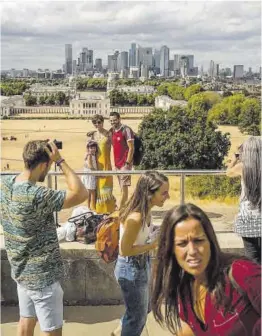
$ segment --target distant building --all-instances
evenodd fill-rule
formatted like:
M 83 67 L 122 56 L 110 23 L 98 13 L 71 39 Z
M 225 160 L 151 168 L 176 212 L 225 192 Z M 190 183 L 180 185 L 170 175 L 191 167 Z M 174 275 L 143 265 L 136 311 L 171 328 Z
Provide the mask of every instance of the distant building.
M 144 94 L 152 94 L 156 91 L 154 87 L 153 86 L 145 85 L 139 85 L 135 86 L 118 86 L 117 89 L 118 91 L 123 92 L 131 93 Z
M 160 108 L 164 110 L 164 111 L 168 111 L 171 107 L 176 106 L 184 107 L 187 106 L 187 102 L 183 100 L 174 100 L 172 99 L 168 96 L 162 95 L 164 96 L 157 96 L 155 99 L 155 108 Z
M 91 116 L 96 114 L 100 114 L 104 116 L 108 116 L 110 112 L 110 99 L 106 98 L 102 95 L 100 96 L 96 95 L 85 98 L 81 98 L 80 95 L 76 98 L 71 100 L 70 103 L 70 114 L 74 115 Z
M 159 68 L 160 68 L 160 50 L 155 49 L 153 55 L 153 66 Z
M 130 67 L 129 72 L 129 78 L 133 78 L 135 79 L 139 78 L 139 68 L 137 67 Z
M 190 77 L 194 77 L 198 76 L 198 67 L 194 67 L 190 69 L 188 69 L 187 76 Z
M 120 71 L 120 77 L 121 79 L 125 79 L 128 78 L 129 72 L 129 70 L 128 69 L 124 69 Z
M 15 79 L 17 72 L 13 67 L 10 71 L 10 75 L 13 79 L 14 77 Z
M 13 96 L 8 96 L 10 97 L 0 96 L 1 101 L 0 108 L 0 117 L 7 116 L 7 117 L 14 114 L 15 112 L 15 108 L 18 106 L 25 106 L 25 102 L 24 101 L 23 96 L 17 95 Z
M 97 71 L 102 71 L 102 60 L 103 59 L 99 58 L 95 60 L 95 67 Z
M 145 48 L 141 48 L 141 63 L 142 65 L 147 67 L 150 68 L 153 66 L 153 57 L 152 48 L 150 47 L 143 47 Z
M 149 67 L 146 65 L 142 65 L 141 68 L 141 75 L 140 77 L 144 79 L 148 79 L 149 75 Z
M 137 65 L 136 62 L 136 43 L 132 43 L 131 45 L 131 49 L 129 51 L 129 67 L 135 67 Z
M 162 46 L 160 50 L 160 75 L 166 78 L 167 76 L 168 78 L 169 72 L 168 74 L 169 70 L 168 66 L 169 64 L 169 48 L 166 46 Z
M 77 72 L 77 61 L 75 60 L 73 60 L 73 64 L 72 67 L 73 65 L 72 72 L 73 70 L 73 74 L 74 76 Z
M 215 64 L 214 75 L 214 77 L 219 77 L 219 64 Z
M 215 75 L 215 64 L 213 60 L 211 60 L 210 63 L 209 71 L 209 75 L 212 79 Z
M 112 55 L 108 55 L 108 72 L 117 72 L 118 70 L 118 61 L 119 51 L 114 51 L 116 52 Z
M 181 58 L 186 59 L 187 59 L 188 67 L 188 69 L 193 69 L 194 67 L 194 55 L 183 54 L 177 55 L 179 54 L 175 54 L 174 57 L 174 70 L 176 70 L 180 69 L 181 65 Z
M 124 51 L 120 53 L 118 57 L 118 71 L 124 70 L 128 69 L 128 52 Z
M 174 71 L 174 60 L 169 60 L 169 67 L 168 65 L 169 68 L 170 73 L 172 71 Z
M 50 96 L 60 91 L 64 93 L 65 93 L 66 96 L 72 97 L 76 94 L 75 89 L 71 88 L 67 86 L 62 86 L 58 85 L 54 86 L 43 86 L 38 83 L 33 85 L 32 84 L 31 88 L 26 90 L 25 93 L 30 93 L 38 98 L 41 96 Z
M 243 78 L 244 74 L 244 66 L 242 65 L 234 65 L 233 76 L 234 80 L 236 78 Z
M 26 77 L 24 78 L 29 77 L 29 69 L 25 69 L 24 67 L 23 72 L 23 77 Z
M 72 74 L 73 72 L 73 65 L 72 48 L 72 44 L 65 44 L 65 73 L 68 74 Z
M 86 73 L 88 71 L 93 70 L 93 50 L 88 50 L 88 48 L 83 48 L 81 53 L 80 54 L 78 65 L 79 67 L 79 71 L 82 72 Z

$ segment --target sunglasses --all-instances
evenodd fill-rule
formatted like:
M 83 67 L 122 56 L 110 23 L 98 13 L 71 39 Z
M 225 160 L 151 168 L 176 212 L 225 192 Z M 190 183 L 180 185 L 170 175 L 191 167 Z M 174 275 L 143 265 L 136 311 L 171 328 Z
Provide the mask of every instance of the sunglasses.
M 95 121 L 91 123 L 93 123 L 93 125 L 102 124 L 102 121 Z

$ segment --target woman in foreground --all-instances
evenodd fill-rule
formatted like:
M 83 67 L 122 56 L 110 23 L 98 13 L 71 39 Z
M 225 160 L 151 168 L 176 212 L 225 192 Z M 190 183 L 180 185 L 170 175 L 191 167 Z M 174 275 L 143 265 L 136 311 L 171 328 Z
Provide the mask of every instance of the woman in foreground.
M 220 248 L 212 225 L 206 214 L 199 208 L 191 203 L 169 210 L 165 217 L 161 228 L 156 270 L 153 286 L 152 301 L 152 311 L 158 323 L 166 325 L 172 334 L 183 336 L 201 335 L 217 336 L 260 336 L 261 326 L 261 266 L 247 258 L 222 252 Z

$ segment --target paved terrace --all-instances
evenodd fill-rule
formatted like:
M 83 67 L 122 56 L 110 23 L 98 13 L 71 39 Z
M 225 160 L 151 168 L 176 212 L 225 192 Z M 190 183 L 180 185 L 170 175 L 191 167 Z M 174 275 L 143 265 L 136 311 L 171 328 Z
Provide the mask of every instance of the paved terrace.
M 65 322 L 63 335 L 70 336 L 74 334 L 78 336 L 84 335 L 99 336 L 109 335 L 117 327 L 120 318 L 124 310 L 122 303 L 121 293 L 114 278 L 113 271 L 114 264 L 107 265 L 98 257 L 93 245 L 85 245 L 75 242 L 63 242 L 60 245 L 62 255 L 66 264 L 66 277 L 62 284 L 64 291 L 64 301 L 65 305 L 64 314 L 64 318 Z M 1 297 L 2 301 L 1 322 L 1 335 L 8 336 L 16 335 L 17 322 L 19 317 L 17 304 L 16 287 L 14 282 L 10 276 L 10 268 L 6 255 L 1 227 L 0 228 L 1 270 Z M 199 206 L 206 211 L 212 222 L 216 232 L 220 246 L 225 251 L 230 252 L 243 253 L 243 244 L 241 238 L 232 232 L 232 226 L 237 209 L 237 206 L 230 206 L 210 202 Z M 171 334 L 159 327 L 154 320 L 152 314 L 149 314 L 148 320 L 142 336 L 162 336 Z M 153 211 L 153 222 L 160 225 L 166 210 Z M 59 222 L 63 223 L 70 215 L 72 210 L 60 212 L 59 218 Z M 40 335 L 39 326 L 37 325 L 35 336 Z
M 116 291 L 115 281 L 112 274 L 113 269 L 110 267 L 106 274 L 102 272 L 101 277 L 93 273 L 93 282 L 88 276 L 89 284 L 85 281 L 86 290 L 81 289 L 83 281 L 71 281 L 71 284 L 63 285 L 65 292 L 66 304 L 78 304 L 79 300 L 81 296 L 92 301 L 99 291 L 113 294 L 120 299 L 115 305 L 109 305 L 87 306 L 89 300 L 81 301 L 86 306 L 65 306 L 64 311 L 64 323 L 63 336 L 70 336 L 74 335 L 81 336 L 108 336 L 119 325 L 119 319 L 123 313 L 124 309 L 119 295 Z M 243 246 L 241 238 L 231 232 L 226 232 L 232 229 L 232 224 L 234 217 L 235 207 L 226 206 L 217 208 L 209 205 L 202 208 L 207 211 L 214 225 L 220 245 L 225 251 L 229 251 L 243 253 Z M 70 243 L 66 242 L 60 244 L 61 250 L 64 257 L 70 255 L 76 258 L 73 263 L 79 263 L 79 259 L 82 260 L 80 267 L 85 268 L 87 272 L 94 272 L 93 266 L 96 265 L 89 258 L 97 258 L 94 249 L 93 245 L 85 245 L 75 242 Z M 14 303 L 7 306 L 2 306 L 1 317 L 1 335 L 6 336 L 11 336 L 16 335 L 17 323 L 19 316 L 19 311 L 17 305 L 14 307 Z M 150 313 L 145 327 L 142 336 L 164 336 L 171 335 L 169 332 L 161 328 L 155 321 L 151 313 Z M 6 270 L 2 270 L 2 294 L 11 286 L 13 298 L 15 288 L 10 277 L 7 279 L 3 278 L 3 272 Z M 160 224 L 164 211 L 153 212 L 154 222 Z M 2 231 L 0 237 L 1 254 L 4 255 L 4 243 Z M 41 336 L 38 323 L 34 336 Z M 74 272 L 79 273 L 79 267 L 73 267 Z M 96 295 L 87 295 L 85 290 L 92 292 Z M 1 260 L 2 268 L 7 268 L 3 264 L 4 260 Z M 95 270 L 101 272 L 101 268 Z M 106 275 L 110 280 L 104 278 Z M 91 304 L 97 304 L 95 301 Z

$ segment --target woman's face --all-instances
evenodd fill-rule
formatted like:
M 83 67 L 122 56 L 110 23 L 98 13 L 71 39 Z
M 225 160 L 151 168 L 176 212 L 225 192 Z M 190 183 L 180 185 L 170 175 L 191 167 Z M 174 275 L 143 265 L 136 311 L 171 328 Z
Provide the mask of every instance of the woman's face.
M 103 121 L 102 121 L 98 119 L 91 122 L 93 123 L 93 124 L 96 129 L 98 129 L 98 130 L 103 128 Z
M 154 206 L 162 207 L 164 204 L 166 200 L 170 198 L 169 193 L 169 184 L 168 182 L 164 182 L 161 186 L 153 195 L 151 199 L 151 205 Z
M 175 227 L 174 234 L 174 253 L 178 263 L 182 269 L 193 276 L 197 279 L 201 279 L 205 280 L 205 273 L 211 257 L 210 243 L 206 235 L 202 225 L 200 221 L 192 217 L 190 217 L 178 223 Z

